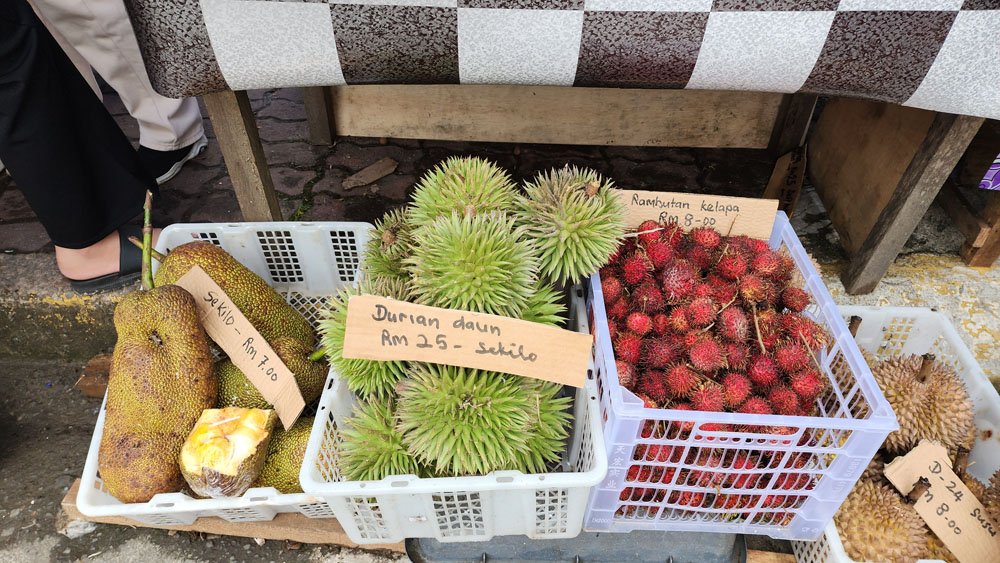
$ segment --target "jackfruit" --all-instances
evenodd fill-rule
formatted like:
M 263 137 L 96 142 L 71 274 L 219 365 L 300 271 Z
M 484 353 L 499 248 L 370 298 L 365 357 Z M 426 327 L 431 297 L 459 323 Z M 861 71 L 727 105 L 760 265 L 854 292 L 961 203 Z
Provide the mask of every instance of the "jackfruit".
M 202 497 L 221 498 L 243 495 L 259 474 L 263 465 L 277 417 L 273 410 L 252 409 L 232 407 L 220 409 L 208 409 L 204 411 L 182 447 L 179 463 L 183 476 L 194 493 Z
M 299 479 L 299 475 L 314 420 L 313 418 L 300 418 L 289 430 L 281 430 L 280 425 L 275 429 L 270 444 L 267 457 L 256 481 L 253 487 L 272 487 L 285 494 L 303 493 Z
M 288 337 L 279 337 L 270 343 L 276 354 L 294 375 L 300 392 L 306 405 L 319 398 L 327 376 L 328 368 L 325 361 L 316 362 L 309 359 L 314 349 L 299 340 Z M 264 409 L 273 407 L 265 399 L 245 374 L 227 358 L 216 362 L 216 373 L 219 382 L 217 403 L 220 408 L 229 407 L 238 407 Z
M 147 502 L 157 493 L 177 492 L 185 484 L 177 462 L 183 443 L 204 409 L 213 407 L 217 390 L 208 338 L 202 327 L 194 298 L 180 286 L 164 285 L 151 290 L 127 295 L 114 310 L 114 323 L 118 337 L 113 353 L 107 392 L 105 419 L 98 460 L 100 476 L 112 496 L 125 503 Z
M 315 335 L 308 321 L 259 276 L 247 268 L 218 246 L 205 241 L 195 241 L 174 248 L 161 263 L 153 281 L 158 286 L 175 282 L 195 265 L 200 266 L 225 292 L 237 307 L 270 344 L 282 336 L 294 338 L 310 346 L 315 343 Z

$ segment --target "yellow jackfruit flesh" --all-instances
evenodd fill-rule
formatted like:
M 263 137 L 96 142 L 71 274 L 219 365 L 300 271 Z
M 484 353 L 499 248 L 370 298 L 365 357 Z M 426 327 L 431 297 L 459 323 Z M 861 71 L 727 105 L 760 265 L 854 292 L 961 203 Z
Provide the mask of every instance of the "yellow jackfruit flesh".
M 179 461 L 182 474 L 194 493 L 204 497 L 221 498 L 243 495 L 257 477 L 266 458 L 267 450 L 277 418 L 273 410 L 234 408 L 205 409 L 183 446 Z

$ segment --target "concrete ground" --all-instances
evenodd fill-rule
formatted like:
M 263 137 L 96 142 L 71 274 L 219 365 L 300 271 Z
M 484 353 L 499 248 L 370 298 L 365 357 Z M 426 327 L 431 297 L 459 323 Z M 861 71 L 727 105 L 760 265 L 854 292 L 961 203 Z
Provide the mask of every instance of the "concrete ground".
M 215 537 L 104 525 L 74 530 L 82 535 L 72 538 L 59 534 L 59 501 L 81 471 L 100 400 L 82 397 L 73 387 L 84 361 L 114 345 L 111 312 L 122 293 L 89 297 L 74 296 L 55 268 L 50 242 L 11 179 L 0 173 L 0 359 L 5 387 L 0 403 L 0 561 L 319 561 L 387 561 L 392 555 L 307 546 L 297 549 L 278 541 L 259 546 L 249 539 Z M 596 168 L 624 187 L 757 196 L 770 174 L 772 162 L 763 151 L 524 145 L 360 138 L 342 138 L 332 147 L 309 146 L 300 93 L 294 89 L 253 92 L 253 104 L 284 215 L 290 219 L 373 221 L 387 209 L 403 204 L 415 180 L 446 156 L 472 154 L 491 158 L 509 169 L 517 180 L 528 179 L 539 171 L 568 163 Z M 845 259 L 819 200 L 807 186 L 793 222 L 805 245 L 821 265 L 823 277 L 838 303 L 932 306 L 949 314 L 990 378 L 1000 377 L 1000 353 L 994 349 L 1000 330 L 1000 269 L 965 268 L 957 256 L 962 238 L 938 206 L 933 206 L 878 289 L 868 296 L 847 297 L 838 278 Z M 209 149 L 162 188 L 155 215 L 163 222 L 239 221 L 237 203 L 211 128 Z M 343 188 L 344 179 L 386 156 L 399 163 L 394 173 L 371 184 L 348 190 Z M 115 96 L 108 96 L 107 105 L 128 135 L 135 141 L 138 129 Z M 787 550 L 787 543 L 771 543 L 771 547 Z

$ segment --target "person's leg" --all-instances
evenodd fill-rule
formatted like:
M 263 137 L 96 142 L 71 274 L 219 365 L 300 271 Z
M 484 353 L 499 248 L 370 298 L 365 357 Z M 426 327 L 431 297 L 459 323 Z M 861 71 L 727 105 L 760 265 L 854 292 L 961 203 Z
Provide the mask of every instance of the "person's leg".
M 99 99 L 103 99 L 103 95 L 97 82 L 92 67 L 72 44 L 48 19 L 43 12 L 41 12 L 37 5 L 40 0 L 28 0 L 36 15 L 67 55 L 70 60 L 87 82 Z
M 0 1 L 0 156 L 57 248 L 57 259 L 64 275 L 72 279 L 83 279 L 118 271 L 119 249 L 115 231 L 140 213 L 145 190 L 156 188 L 127 139 L 62 50 L 23 0 Z

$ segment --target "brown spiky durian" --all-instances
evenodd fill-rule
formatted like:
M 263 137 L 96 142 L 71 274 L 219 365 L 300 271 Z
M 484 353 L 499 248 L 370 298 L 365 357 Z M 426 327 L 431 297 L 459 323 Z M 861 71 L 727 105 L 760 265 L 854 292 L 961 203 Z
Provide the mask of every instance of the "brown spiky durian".
M 836 525 L 847 554 L 856 561 L 888 561 L 894 563 L 911 562 L 921 557 L 928 549 L 923 520 L 909 504 L 894 490 L 887 485 L 861 479 L 851 492 L 835 516 Z
M 904 454 L 914 447 L 923 439 L 939 441 L 952 452 L 966 443 L 974 421 L 973 405 L 964 384 L 949 366 L 935 360 L 933 355 L 928 354 L 923 356 L 895 356 L 872 365 L 872 372 L 896 415 L 900 429 L 889 434 L 885 442 L 886 451 L 896 454 Z

